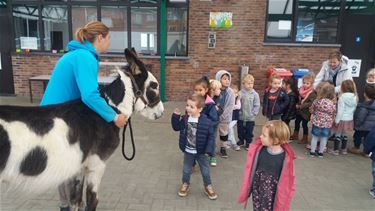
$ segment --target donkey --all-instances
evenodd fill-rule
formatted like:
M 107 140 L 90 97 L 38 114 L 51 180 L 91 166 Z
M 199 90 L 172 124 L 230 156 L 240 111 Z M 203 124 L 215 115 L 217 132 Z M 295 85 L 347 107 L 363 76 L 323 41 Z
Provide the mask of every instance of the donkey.
M 38 194 L 49 188 L 54 187 L 75 176 L 83 169 L 86 182 L 87 210 L 95 210 L 98 202 L 98 189 L 106 166 L 105 162 L 113 153 L 119 144 L 120 129 L 116 127 L 114 123 L 108 123 L 88 107 L 80 100 L 75 100 L 67 103 L 38 107 L 6 106 L 0 106 L 0 182 L 5 181 L 9 183 L 10 187 L 15 186 Z M 134 111 L 150 119 L 157 119 L 162 116 L 164 109 L 159 93 L 159 85 L 156 79 L 147 69 L 144 63 L 138 59 L 135 49 L 125 49 L 125 56 L 129 65 L 117 70 L 118 76 L 112 83 L 101 90 L 101 94 L 110 106 L 116 110 L 130 117 Z

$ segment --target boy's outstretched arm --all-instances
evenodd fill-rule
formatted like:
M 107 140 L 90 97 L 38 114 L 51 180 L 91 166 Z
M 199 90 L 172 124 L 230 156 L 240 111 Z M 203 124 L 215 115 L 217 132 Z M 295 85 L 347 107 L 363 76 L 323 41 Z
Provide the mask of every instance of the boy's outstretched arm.
M 174 131 L 180 131 L 182 129 L 183 125 L 183 118 L 181 118 L 181 113 L 179 109 L 177 107 L 172 115 L 171 120 L 172 127 Z

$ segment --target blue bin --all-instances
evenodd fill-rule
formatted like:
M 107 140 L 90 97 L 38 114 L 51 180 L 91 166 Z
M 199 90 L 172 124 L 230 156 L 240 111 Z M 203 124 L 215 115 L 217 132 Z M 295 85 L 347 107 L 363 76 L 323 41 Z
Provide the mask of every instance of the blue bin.
M 307 75 L 308 74 L 312 72 L 309 69 L 295 68 L 293 70 L 292 68 L 293 77 L 297 82 L 297 87 L 300 88 L 302 86 L 303 82 L 302 80 L 303 76 Z
M 295 68 L 293 69 L 292 70 L 293 76 L 295 79 L 299 79 L 303 77 L 305 75 L 309 74 L 311 71 L 309 69 Z

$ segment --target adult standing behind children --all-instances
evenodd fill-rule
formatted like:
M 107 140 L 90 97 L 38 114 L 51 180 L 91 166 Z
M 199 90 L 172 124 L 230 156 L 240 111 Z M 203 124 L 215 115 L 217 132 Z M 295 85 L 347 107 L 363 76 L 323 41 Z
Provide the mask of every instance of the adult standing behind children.
M 83 28 L 79 28 L 76 33 L 77 41 L 69 41 L 68 46 L 69 52 L 62 56 L 57 63 L 55 67 L 41 102 L 41 105 L 57 104 L 81 98 L 82 102 L 108 122 L 113 122 L 117 127 L 122 128 L 126 123 L 128 118 L 123 114 L 117 114 L 106 102 L 100 95 L 98 87 L 99 54 L 106 52 L 109 46 L 110 40 L 109 28 L 99 21 L 93 21 L 86 24 Z M 59 186 L 60 202 L 60 210 L 70 210 L 70 196 L 72 184 L 68 181 Z
M 259 112 L 260 106 L 260 101 L 259 94 L 253 89 L 254 85 L 254 77 L 250 74 L 248 74 L 243 77 L 242 82 L 243 87 L 239 94 L 239 98 L 241 102 L 241 108 L 239 112 L 237 127 L 239 142 L 238 140 L 237 145 L 242 146 L 244 145 L 246 150 L 248 149 L 249 145 L 252 141 L 253 137 L 253 131 L 255 123 L 255 118 Z
M 337 51 L 330 53 L 327 60 L 323 62 L 321 70 L 320 70 L 315 79 L 314 84 L 314 89 L 316 89 L 319 84 L 323 81 L 327 81 L 334 85 L 335 89 L 335 93 L 339 93 L 341 89 L 340 90 L 341 83 L 345 80 L 352 80 L 352 78 L 351 69 L 348 68 L 348 64 L 349 58 L 343 55 L 342 55 L 340 51 Z
M 266 89 L 265 93 L 264 94 L 263 101 L 262 114 L 267 117 L 268 120 L 280 120 L 282 115 L 287 107 L 289 103 L 289 97 L 281 87 L 282 81 L 281 77 L 276 74 L 272 74 L 271 79 L 272 77 L 271 85 L 270 89 Z
M 216 199 L 217 195 L 212 187 L 210 173 L 208 158 L 206 154 L 210 156 L 214 155 L 214 143 L 213 124 L 205 114 L 201 113 L 204 106 L 204 97 L 198 94 L 194 94 L 188 98 L 186 105 L 186 115 L 181 116 L 180 110 L 176 107 L 171 119 L 173 130 L 180 131 L 179 140 L 179 148 L 184 154 L 183 169 L 182 184 L 178 192 L 179 196 L 183 197 L 187 196 L 190 186 L 190 178 L 194 162 L 197 161 L 199 165 L 203 179 L 204 187 L 204 193 L 212 200 Z
M 228 71 L 224 70 L 221 70 L 216 73 L 215 78 L 216 80 L 220 81 L 222 86 L 221 91 L 219 98 L 219 100 L 221 103 L 223 111 L 219 118 L 219 132 L 220 140 L 222 143 L 220 150 L 221 157 L 224 158 L 228 158 L 228 157 L 224 143 L 228 141 L 228 138 L 229 124 L 232 120 L 232 116 L 233 110 L 235 103 L 235 96 L 233 91 L 230 87 L 231 81 L 231 75 Z

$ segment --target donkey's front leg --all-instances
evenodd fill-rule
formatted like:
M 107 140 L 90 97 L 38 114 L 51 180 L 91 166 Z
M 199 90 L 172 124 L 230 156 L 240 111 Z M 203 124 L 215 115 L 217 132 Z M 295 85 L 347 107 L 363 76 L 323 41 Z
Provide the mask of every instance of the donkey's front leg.
M 87 211 L 95 211 L 98 203 L 98 190 L 105 168 L 105 163 L 100 159 L 98 155 L 91 155 L 91 156 L 87 158 L 87 167 L 85 177 L 87 178 L 86 201 L 87 205 L 86 208 Z

